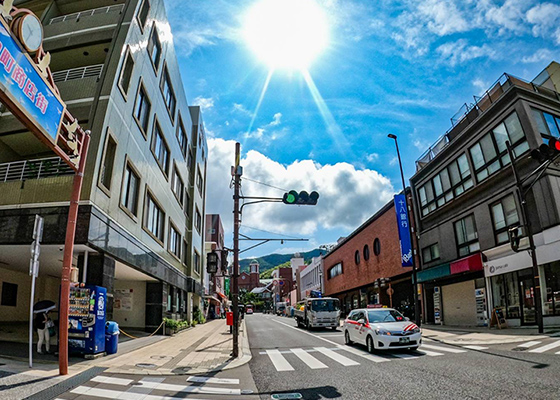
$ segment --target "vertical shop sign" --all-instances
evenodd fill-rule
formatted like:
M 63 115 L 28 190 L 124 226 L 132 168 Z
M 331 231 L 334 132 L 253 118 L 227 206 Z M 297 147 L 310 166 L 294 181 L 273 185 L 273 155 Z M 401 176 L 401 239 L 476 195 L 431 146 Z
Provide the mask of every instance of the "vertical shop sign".
M 400 243 L 402 266 L 405 267 L 413 267 L 412 250 L 409 226 L 409 222 L 406 199 L 404 194 L 394 195 L 394 200 L 397 222 Z

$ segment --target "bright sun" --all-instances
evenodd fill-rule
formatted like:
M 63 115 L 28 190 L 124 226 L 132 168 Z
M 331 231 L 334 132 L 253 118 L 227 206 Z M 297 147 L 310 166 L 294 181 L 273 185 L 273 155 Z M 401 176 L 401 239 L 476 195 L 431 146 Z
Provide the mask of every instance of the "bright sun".
M 325 13 L 314 0 L 261 0 L 249 10 L 246 16 L 244 27 L 244 33 L 245 39 L 260 59 L 274 69 L 306 69 L 319 53 L 326 47 L 328 40 L 328 28 Z

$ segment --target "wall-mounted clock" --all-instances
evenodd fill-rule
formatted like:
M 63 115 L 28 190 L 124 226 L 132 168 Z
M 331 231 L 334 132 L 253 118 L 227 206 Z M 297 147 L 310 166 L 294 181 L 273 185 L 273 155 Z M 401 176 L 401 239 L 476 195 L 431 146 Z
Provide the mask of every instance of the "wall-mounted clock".
M 43 28 L 41 23 L 37 16 L 33 14 L 26 14 L 20 18 L 17 22 L 17 35 L 20 41 L 27 51 L 32 53 L 37 51 L 40 47 L 42 43 L 43 39 Z

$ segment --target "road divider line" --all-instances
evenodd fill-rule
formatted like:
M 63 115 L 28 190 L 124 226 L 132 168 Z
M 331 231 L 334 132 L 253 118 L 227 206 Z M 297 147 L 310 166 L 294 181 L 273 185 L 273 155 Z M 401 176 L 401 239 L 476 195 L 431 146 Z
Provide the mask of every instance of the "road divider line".
M 291 349 L 292 353 L 296 355 L 299 359 L 309 366 L 312 369 L 316 369 L 327 368 L 329 367 L 314 357 L 312 356 L 304 350 L 300 348 L 294 348 L 296 349 Z
M 293 371 L 294 369 L 279 351 L 275 349 L 271 350 L 266 350 L 266 352 L 277 371 Z
M 549 344 L 535 349 L 529 350 L 530 353 L 542 353 L 549 350 L 559 347 L 560 347 L 560 340 L 558 340 L 554 342 Z
M 466 350 L 453 348 L 451 347 L 443 347 L 430 345 L 426 344 L 422 344 L 419 349 L 423 349 L 425 348 L 433 350 L 442 351 L 453 353 L 464 353 L 468 351 Z
M 361 364 L 332 350 L 324 347 L 317 347 L 314 349 L 321 353 L 344 366 L 350 366 L 359 365 Z

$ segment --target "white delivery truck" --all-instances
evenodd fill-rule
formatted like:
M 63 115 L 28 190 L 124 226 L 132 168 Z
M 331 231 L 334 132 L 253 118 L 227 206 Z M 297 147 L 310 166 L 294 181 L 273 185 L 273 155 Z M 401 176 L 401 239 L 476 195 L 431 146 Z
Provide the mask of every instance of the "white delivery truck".
M 338 298 L 327 298 L 308 298 L 296 304 L 294 314 L 298 327 L 304 327 L 308 328 L 322 327 L 331 328 L 335 330 L 339 327 L 340 317 L 340 306 Z

